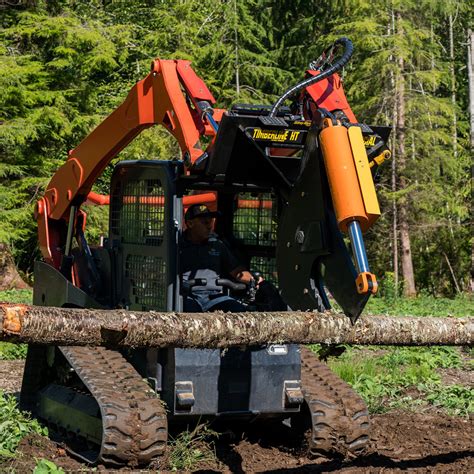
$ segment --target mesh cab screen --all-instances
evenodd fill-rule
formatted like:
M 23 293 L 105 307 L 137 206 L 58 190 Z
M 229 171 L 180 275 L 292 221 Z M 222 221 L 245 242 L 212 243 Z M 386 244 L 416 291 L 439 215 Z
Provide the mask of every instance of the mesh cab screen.
M 131 287 L 131 296 L 133 304 L 141 305 L 143 311 L 154 310 L 166 311 L 166 263 L 161 257 L 133 255 L 128 255 L 126 260 L 125 271 L 125 275 L 129 280 Z
M 249 193 L 240 193 L 238 200 L 238 208 L 234 214 L 234 235 L 247 245 L 268 246 L 275 246 L 277 237 L 277 222 L 273 219 L 274 205 L 274 195 L 270 193 L 263 193 L 256 195 Z
M 277 239 L 277 230 L 275 196 L 271 193 L 240 193 L 238 197 L 238 207 L 234 214 L 234 223 L 233 228 L 234 236 L 242 242 L 251 255 L 250 264 L 251 270 L 259 271 L 265 279 L 270 281 L 276 284 L 278 280 L 276 269 L 276 261 L 275 257 L 268 255 L 264 255 L 267 251 L 275 248 Z M 258 255 L 252 255 L 252 248 L 254 253 L 258 249 Z
M 141 244 L 159 246 L 163 242 L 164 230 L 165 206 L 163 189 L 160 180 L 156 179 L 141 179 L 143 180 L 129 181 L 123 187 L 119 185 L 115 187 L 112 199 L 112 205 L 111 224 L 114 233 L 120 236 L 123 243 Z
M 250 263 L 251 270 L 260 272 L 263 278 L 268 281 L 278 286 L 278 277 L 276 265 L 276 258 L 274 257 L 252 256 Z

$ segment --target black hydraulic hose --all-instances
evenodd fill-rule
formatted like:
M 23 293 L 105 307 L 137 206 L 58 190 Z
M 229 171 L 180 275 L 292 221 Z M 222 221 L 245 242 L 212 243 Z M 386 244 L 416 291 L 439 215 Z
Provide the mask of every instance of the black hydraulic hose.
M 341 44 L 345 47 L 342 57 L 326 70 L 315 76 L 312 76 L 293 86 L 286 91 L 277 101 L 274 105 L 269 115 L 270 117 L 274 117 L 283 102 L 300 90 L 320 81 L 330 76 L 344 67 L 351 57 L 353 53 L 353 44 L 351 40 L 345 37 L 343 37 L 336 40 L 333 45 L 334 46 Z

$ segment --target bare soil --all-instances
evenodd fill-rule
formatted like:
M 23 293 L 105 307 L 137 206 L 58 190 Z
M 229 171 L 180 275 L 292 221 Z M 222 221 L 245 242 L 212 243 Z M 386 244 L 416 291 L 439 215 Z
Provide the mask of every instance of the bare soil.
M 225 431 L 212 445 L 201 449 L 214 449 L 215 461 L 202 463 L 193 470 L 203 472 L 270 472 L 274 473 L 285 472 L 304 473 L 317 472 L 364 473 L 409 472 L 424 472 L 461 473 L 474 472 L 473 419 L 455 418 L 432 409 L 421 412 L 394 411 L 372 417 L 373 432 L 370 448 L 364 456 L 354 459 L 309 458 L 299 440 L 287 439 L 287 432 L 261 429 L 244 432 Z M 32 435 L 23 440 L 14 459 L 0 464 L 0 473 L 13 469 L 17 472 L 32 472 L 38 459 L 45 458 L 53 461 L 67 472 L 88 471 L 88 467 L 70 457 L 62 445 L 40 436 Z M 21 382 L 22 361 L 0 361 L 0 389 L 12 394 L 19 390 Z M 169 469 L 169 465 L 161 463 L 156 469 Z M 98 471 L 106 472 L 105 468 L 99 466 Z M 138 472 L 153 472 L 145 469 Z

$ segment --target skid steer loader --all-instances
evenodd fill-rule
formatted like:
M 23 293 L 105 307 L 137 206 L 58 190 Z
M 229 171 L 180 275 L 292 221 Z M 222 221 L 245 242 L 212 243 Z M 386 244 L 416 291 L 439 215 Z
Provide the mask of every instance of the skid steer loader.
M 380 214 L 372 175 L 387 155 L 387 129 L 358 123 L 348 104 L 338 72 L 352 55 L 352 42 L 341 37 L 313 63 L 304 80 L 287 91 L 273 106 L 237 104 L 226 110 L 214 108 L 215 98 L 185 60 L 154 60 L 149 75 L 133 87 L 124 102 L 76 147 L 53 177 L 35 211 L 43 260 L 35 263 L 34 305 L 86 308 L 124 308 L 132 310 L 182 311 L 184 290 L 179 274 L 179 243 L 183 229 L 183 209 L 194 203 L 203 203 L 220 212 L 215 225 L 217 233 L 234 248 L 249 269 L 257 270 L 278 287 L 281 297 L 291 310 L 324 311 L 330 307 L 329 294 L 354 323 L 378 285 L 368 265 L 363 236 Z M 364 401 L 307 349 L 297 345 L 270 345 L 259 347 L 196 350 L 177 348 L 116 351 L 106 348 L 29 346 L 21 394 L 21 405 L 57 431 L 65 434 L 71 451 L 89 463 L 140 466 L 165 452 L 168 423 L 209 417 L 247 422 L 257 419 L 288 422 L 293 430 L 311 429 L 310 448 L 314 453 L 362 452 L 369 441 L 369 417 Z M 94 182 L 114 157 L 144 129 L 159 123 L 177 139 L 183 155 L 179 161 L 150 156 L 148 160 L 119 162 L 112 173 L 109 197 L 91 192 Z M 87 202 L 110 205 L 108 234 L 100 246 L 89 246 L 85 236 L 86 214 L 80 206 Z M 225 285 L 233 296 L 245 299 L 245 291 L 233 281 Z

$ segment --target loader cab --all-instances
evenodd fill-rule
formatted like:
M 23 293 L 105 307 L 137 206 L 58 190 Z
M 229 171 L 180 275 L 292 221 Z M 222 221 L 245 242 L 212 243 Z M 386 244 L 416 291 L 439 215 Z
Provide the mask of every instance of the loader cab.
M 118 164 L 113 174 L 111 191 L 109 248 L 114 256 L 115 273 L 114 282 L 114 304 L 136 310 L 182 311 L 182 293 L 178 274 L 179 242 L 184 226 L 184 193 L 190 193 L 180 183 L 183 168 L 179 162 L 151 161 L 122 162 Z M 277 285 L 278 281 L 275 256 L 277 235 L 277 201 L 275 193 L 268 189 L 252 190 L 228 190 L 214 193 L 215 199 L 211 205 L 220 211 L 220 216 L 216 221 L 214 229 L 247 268 L 260 272 L 264 278 Z
M 183 230 L 183 196 L 197 191 L 183 184 L 183 170 L 180 162 L 152 161 L 120 162 L 114 170 L 111 187 L 109 250 L 113 261 L 114 305 L 138 311 L 182 311 L 183 301 L 178 272 L 179 245 L 180 235 Z M 217 349 L 153 349 L 129 351 L 127 356 L 142 376 L 147 378 L 166 403 L 172 417 L 182 419 L 191 416 L 268 416 L 279 417 L 298 411 L 303 398 L 295 399 L 300 383 L 300 352 L 296 345 L 272 345 L 244 349 L 234 348 L 224 351 Z M 276 240 L 277 202 L 271 190 L 222 190 L 216 190 L 218 208 L 221 214 L 216 223 L 216 231 L 232 248 L 240 259 L 248 268 L 257 269 L 269 280 L 277 283 L 275 256 Z
M 109 216 L 109 238 L 108 245 L 112 252 L 115 267 L 113 305 L 127 307 L 134 310 L 147 311 L 151 310 L 164 311 L 182 310 L 179 303 L 179 284 L 177 276 L 177 239 L 182 217 L 182 202 L 176 196 L 176 182 L 180 172 L 179 163 L 164 161 L 139 161 L 137 162 L 124 162 L 117 165 L 113 174 L 111 188 L 111 200 Z

